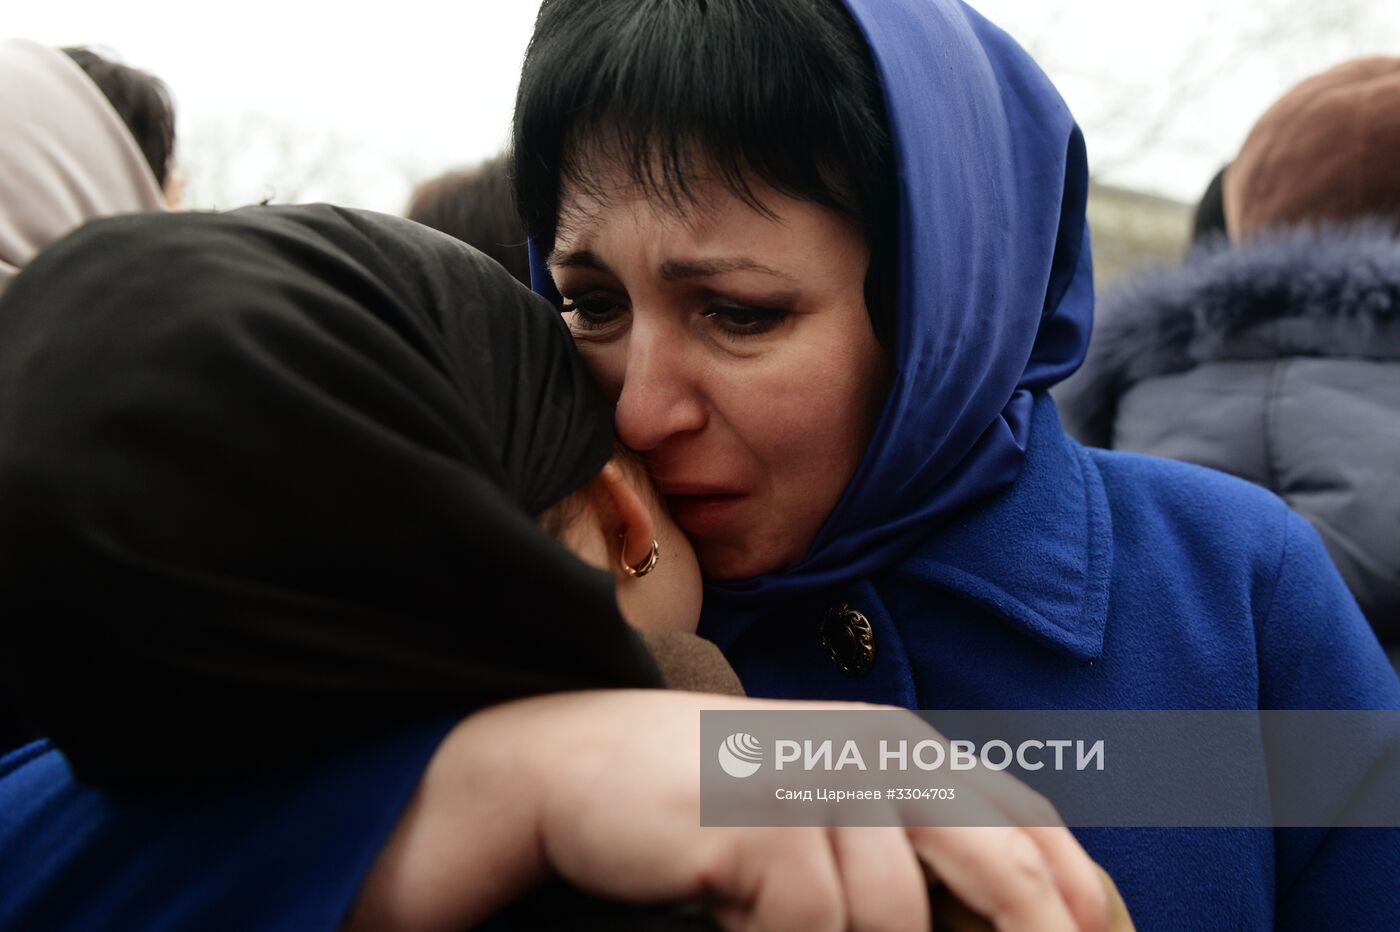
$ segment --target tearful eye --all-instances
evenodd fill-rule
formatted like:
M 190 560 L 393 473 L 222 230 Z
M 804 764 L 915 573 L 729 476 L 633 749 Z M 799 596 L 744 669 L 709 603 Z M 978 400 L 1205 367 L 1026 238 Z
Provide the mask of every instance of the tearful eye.
M 715 324 L 721 332 L 731 337 L 741 338 L 760 335 L 776 329 L 787 319 L 789 312 L 783 309 L 767 308 L 735 304 L 720 304 L 711 306 L 704 311 L 704 317 Z
M 605 330 L 617 323 L 626 312 L 626 308 L 616 298 L 598 292 L 572 297 L 567 297 L 561 307 L 561 313 L 567 316 L 567 322 L 571 330 L 582 332 Z

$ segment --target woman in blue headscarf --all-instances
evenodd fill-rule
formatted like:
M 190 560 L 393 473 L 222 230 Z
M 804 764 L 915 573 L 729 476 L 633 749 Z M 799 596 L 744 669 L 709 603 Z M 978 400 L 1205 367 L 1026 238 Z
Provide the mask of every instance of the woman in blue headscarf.
M 1084 449 L 1065 436 L 1046 390 L 1077 369 L 1088 343 L 1093 308 L 1083 139 L 1063 101 L 1029 57 L 1001 31 L 957 0 L 678 3 L 545 0 L 527 58 L 517 101 L 514 154 L 520 204 L 533 240 L 536 289 L 560 304 L 584 357 L 613 402 L 619 439 L 645 455 L 708 580 L 701 631 L 719 644 L 754 696 L 857 699 L 919 708 L 1264 709 L 1400 708 L 1400 687 L 1313 531 L 1276 498 L 1220 474 L 1154 459 Z M 1219 830 L 1084 830 L 1078 837 L 1118 882 L 1139 924 L 1167 928 L 1314 927 L 1344 911 L 1350 925 L 1380 928 L 1400 924 L 1400 897 L 1375 885 L 1400 870 L 1400 832 Z

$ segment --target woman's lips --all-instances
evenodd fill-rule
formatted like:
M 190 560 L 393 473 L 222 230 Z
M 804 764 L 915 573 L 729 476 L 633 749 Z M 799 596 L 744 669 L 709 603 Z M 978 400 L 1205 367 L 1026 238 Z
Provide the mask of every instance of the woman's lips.
M 676 524 L 688 535 L 699 537 L 714 536 L 732 529 L 741 517 L 744 505 L 749 496 L 739 493 L 718 493 L 684 494 L 671 493 L 664 496 Z

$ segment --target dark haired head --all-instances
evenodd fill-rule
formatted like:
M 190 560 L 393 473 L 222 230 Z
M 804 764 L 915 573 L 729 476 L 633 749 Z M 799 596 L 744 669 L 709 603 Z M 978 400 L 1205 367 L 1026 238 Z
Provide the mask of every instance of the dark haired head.
M 145 72 L 108 59 L 87 48 L 69 47 L 60 49 L 83 70 L 104 95 L 127 127 L 149 165 L 158 183 L 162 188 L 166 186 L 172 160 L 175 137 L 175 119 L 173 105 L 166 85 L 159 79 Z
M 1191 244 L 1195 245 L 1218 238 L 1227 232 L 1223 190 L 1223 182 L 1228 165 L 1223 167 L 1214 175 L 1193 213 Z
M 449 172 L 424 182 L 415 188 L 406 211 L 407 218 L 448 234 L 488 255 L 528 287 L 530 281 L 528 252 L 524 230 L 512 199 L 505 157 L 495 157 L 472 169 Z
M 694 180 L 701 171 L 713 175 L 734 195 L 763 213 L 755 182 L 787 195 L 820 203 L 853 221 L 865 232 L 872 254 L 865 294 L 877 335 L 885 342 L 892 331 L 894 241 L 898 208 L 892 146 L 880 88 L 866 43 L 838 0 L 544 0 L 527 54 L 518 93 L 513 138 L 513 171 L 518 205 L 530 234 L 545 251 L 553 247 L 562 188 L 570 184 L 589 191 L 591 159 L 614 159 L 651 200 L 677 210 L 696 204 Z

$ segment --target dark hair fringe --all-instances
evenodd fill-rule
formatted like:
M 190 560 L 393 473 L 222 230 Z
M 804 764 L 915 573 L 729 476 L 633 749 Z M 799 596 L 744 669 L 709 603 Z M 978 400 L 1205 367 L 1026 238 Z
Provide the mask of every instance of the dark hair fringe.
M 728 191 L 759 212 L 772 215 L 754 191 L 755 180 L 783 194 L 819 203 L 854 221 L 865 232 L 873 258 L 866 290 L 878 336 L 885 337 L 876 308 L 892 305 L 891 270 L 898 207 L 892 146 L 880 88 L 866 43 L 838 0 L 544 0 L 527 54 L 519 87 L 513 132 L 513 178 L 518 208 L 531 235 L 546 251 L 554 246 L 562 188 L 567 184 L 600 195 L 590 179 L 590 158 L 615 159 L 649 199 L 678 211 L 696 204 L 696 165 L 715 173 Z

